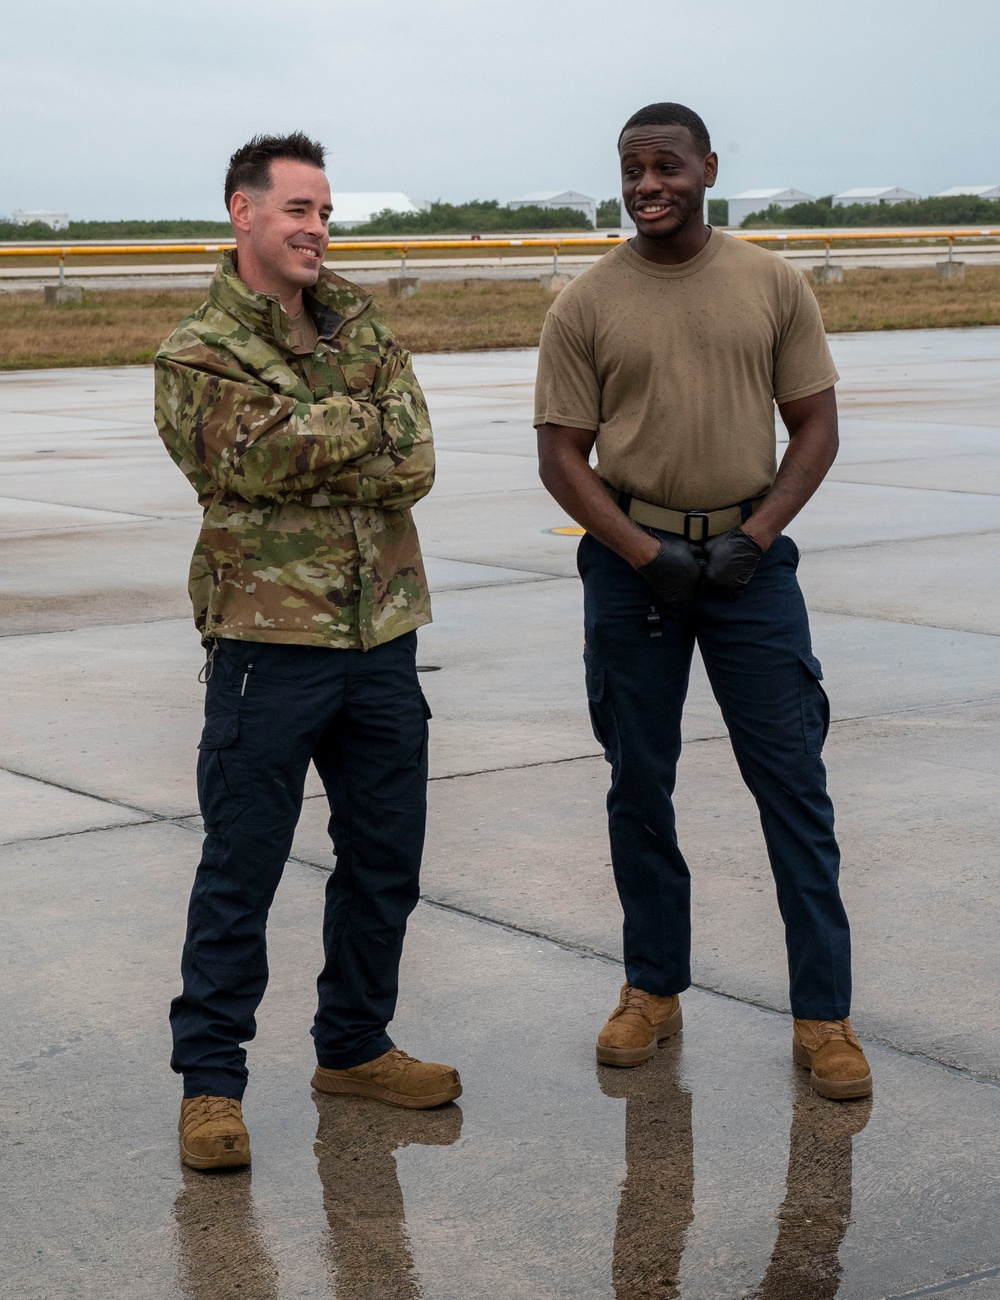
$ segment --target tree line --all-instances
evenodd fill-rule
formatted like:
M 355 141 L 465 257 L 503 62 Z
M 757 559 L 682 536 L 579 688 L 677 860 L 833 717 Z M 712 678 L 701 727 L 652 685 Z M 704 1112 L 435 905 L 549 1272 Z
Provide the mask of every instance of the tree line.
M 748 215 L 741 224 L 741 228 L 916 226 L 984 225 L 1000 226 L 1000 200 L 985 200 L 972 195 L 961 195 L 895 203 L 855 204 L 834 207 L 831 196 L 786 207 L 771 205 L 763 211 Z
M 331 222 L 331 232 L 335 234 L 403 236 L 410 234 L 438 235 L 488 233 L 499 234 L 520 231 L 589 230 L 594 228 L 584 214 L 569 208 L 546 209 L 534 205 L 515 210 L 502 207 L 497 200 L 473 200 L 462 204 L 432 203 L 429 211 L 409 214 L 384 210 L 369 221 L 348 231 Z M 232 236 L 228 221 L 182 220 L 71 221 L 66 229 L 55 231 L 41 222 L 20 226 L 0 216 L 0 242 L 21 241 L 63 241 L 149 239 L 226 239 Z M 620 223 L 618 198 L 599 202 L 597 226 L 601 228 L 617 228 Z

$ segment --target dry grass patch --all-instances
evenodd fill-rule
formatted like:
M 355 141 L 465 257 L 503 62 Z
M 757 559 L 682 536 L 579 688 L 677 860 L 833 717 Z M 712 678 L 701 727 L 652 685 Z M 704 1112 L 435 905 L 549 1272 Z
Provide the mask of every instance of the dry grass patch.
M 847 271 L 841 284 L 814 285 L 828 333 L 875 330 L 981 326 L 1000 324 L 1000 267 L 967 267 L 965 280 L 941 281 L 933 269 L 888 270 L 862 269 Z
M 374 293 L 384 319 L 403 345 L 414 352 L 442 352 L 531 347 L 537 346 L 543 321 L 553 296 L 536 281 L 471 281 L 428 282 L 410 299 L 390 299 L 378 285 Z
M 160 341 L 205 298 L 202 290 L 114 290 L 86 293 L 80 306 L 45 306 L 40 291 L 0 294 L 0 368 L 8 370 L 68 366 L 94 366 L 150 363 Z M 385 319 L 403 344 L 417 353 L 535 347 L 551 295 L 535 281 L 469 281 L 425 282 L 414 298 L 390 299 L 381 285 L 373 290 Z M 815 287 L 828 332 L 1000 324 L 1000 267 L 969 267 L 964 281 L 940 282 L 933 270 L 859 270 L 846 272 L 843 284 Z
M 3 370 L 73 366 L 102 366 L 150 363 L 160 342 L 171 332 L 179 321 L 205 300 L 203 290 L 116 290 L 84 293 L 81 305 L 50 306 L 44 303 L 41 291 L 0 294 L 0 366 Z
M 160 342 L 206 297 L 202 290 L 116 290 L 85 292 L 80 305 L 47 306 L 38 292 L 0 294 L 0 370 L 138 364 L 150 363 Z M 412 299 L 389 299 L 382 285 L 373 288 L 384 318 L 403 344 L 414 351 L 454 351 L 535 346 L 551 295 L 536 282 L 472 282 L 428 283 Z

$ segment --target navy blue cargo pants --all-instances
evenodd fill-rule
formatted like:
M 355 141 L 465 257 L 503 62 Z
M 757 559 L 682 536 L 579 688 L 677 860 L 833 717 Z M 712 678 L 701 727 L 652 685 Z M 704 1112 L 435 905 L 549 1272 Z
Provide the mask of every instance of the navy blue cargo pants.
M 677 842 L 672 798 L 681 743 L 681 718 L 694 646 L 697 642 L 742 775 L 757 803 L 785 929 L 792 1014 L 806 1019 L 840 1019 L 849 1015 L 851 990 L 849 926 L 839 892 L 839 853 L 821 753 L 829 723 L 829 706 L 820 683 L 821 667 L 812 653 L 806 610 L 796 576 L 798 549 L 788 536 L 776 538 L 740 598 L 734 602 L 701 590 L 691 606 L 661 610 L 661 637 L 649 636 L 650 588 L 628 563 L 586 534 L 577 553 L 585 598 L 585 670 L 592 722 L 613 771 L 608 806 L 613 869 L 624 914 L 624 966 L 629 984 L 662 997 L 678 993 L 690 985 L 690 876 Z
M 198 788 L 206 835 L 191 897 L 182 965 L 183 991 L 172 1003 L 173 1069 L 184 1075 L 184 1096 L 207 1094 L 242 1098 L 247 1079 L 243 1043 L 255 1037 L 255 1014 L 268 982 L 265 935 L 268 911 L 292 845 L 309 763 L 314 762 L 327 792 L 336 865 L 327 883 L 323 935 L 325 963 L 318 980 L 318 1009 L 312 1031 L 319 1064 L 336 1070 L 373 1060 L 393 1047 L 385 1030 L 395 1011 L 399 963 L 407 919 L 416 903 L 426 815 L 427 709 L 415 672 L 416 633 L 410 633 L 366 652 L 219 639 L 207 687 L 205 723 L 198 762 Z

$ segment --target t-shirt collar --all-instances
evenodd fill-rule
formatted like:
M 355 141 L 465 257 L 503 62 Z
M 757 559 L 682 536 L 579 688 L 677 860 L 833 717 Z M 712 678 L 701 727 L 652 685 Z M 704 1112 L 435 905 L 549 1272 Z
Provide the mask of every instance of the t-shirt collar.
M 713 260 L 720 250 L 726 237 L 712 226 L 707 243 L 694 257 L 682 263 L 671 265 L 657 263 L 643 257 L 634 251 L 630 243 L 619 244 L 615 251 L 629 267 L 643 274 L 662 279 L 679 279 L 695 274 L 701 270 Z

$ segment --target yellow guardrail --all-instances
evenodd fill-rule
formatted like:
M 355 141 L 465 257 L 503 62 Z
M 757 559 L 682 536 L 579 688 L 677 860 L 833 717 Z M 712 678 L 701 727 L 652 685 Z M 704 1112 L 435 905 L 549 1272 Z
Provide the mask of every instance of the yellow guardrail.
M 588 246 L 607 246 L 623 242 L 627 236 L 594 235 L 562 237 L 529 236 L 510 238 L 477 238 L 335 241 L 330 248 L 350 252 L 379 251 L 399 251 L 404 273 L 408 253 L 420 250 L 547 248 L 553 252 L 553 269 L 557 271 L 559 251 Z M 870 241 L 904 243 L 915 241 L 947 241 L 949 261 L 956 241 L 983 237 L 1000 238 L 1000 228 L 964 227 L 951 229 L 936 228 L 877 231 L 824 230 L 805 230 L 782 232 L 746 230 L 731 231 L 735 237 L 756 243 L 811 243 L 825 246 L 827 264 L 833 243 Z M 154 255 L 219 252 L 232 247 L 233 243 L 223 240 L 216 242 L 172 244 L 164 243 L 98 245 L 94 244 L 74 244 L 19 247 L 10 245 L 0 246 L 0 257 L 57 257 L 61 282 L 64 278 L 67 257 Z

